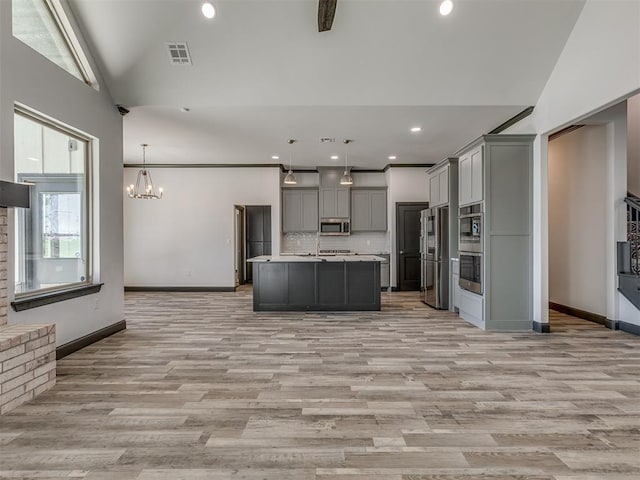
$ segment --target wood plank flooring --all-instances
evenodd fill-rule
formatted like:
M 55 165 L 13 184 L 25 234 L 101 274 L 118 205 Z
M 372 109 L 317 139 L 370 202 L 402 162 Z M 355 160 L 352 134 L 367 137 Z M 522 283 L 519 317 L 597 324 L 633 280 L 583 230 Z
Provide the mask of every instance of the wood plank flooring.
M 640 476 L 640 338 L 553 313 L 552 335 L 484 333 L 449 313 L 436 312 L 423 305 L 416 294 L 383 294 L 383 312 L 342 314 L 252 313 L 250 289 L 235 293 L 131 293 L 126 296 L 128 329 L 59 361 L 58 382 L 52 391 L 0 418 L 0 478 L 82 478 L 92 480 L 312 480 L 525 480 L 637 480 Z

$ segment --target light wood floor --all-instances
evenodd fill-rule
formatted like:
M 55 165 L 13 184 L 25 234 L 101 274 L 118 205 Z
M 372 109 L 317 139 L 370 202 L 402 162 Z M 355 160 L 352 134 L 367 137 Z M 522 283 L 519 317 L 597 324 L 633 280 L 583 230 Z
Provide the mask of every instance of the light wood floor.
M 253 314 L 250 290 L 237 293 L 203 294 L 128 294 L 126 298 L 128 329 L 60 361 L 58 384 L 52 391 L 0 418 L 0 478 L 83 478 L 93 480 L 162 479 L 210 480 L 509 480 L 632 480 L 640 479 L 640 338 L 553 313 L 552 335 L 484 333 L 450 314 L 433 311 L 419 302 L 416 294 L 384 294 L 382 313 L 340 314 Z

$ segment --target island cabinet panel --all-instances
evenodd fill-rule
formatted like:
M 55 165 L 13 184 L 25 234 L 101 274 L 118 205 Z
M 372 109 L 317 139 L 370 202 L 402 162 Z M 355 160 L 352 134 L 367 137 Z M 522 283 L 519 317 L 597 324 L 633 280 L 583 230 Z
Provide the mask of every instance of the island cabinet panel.
M 337 305 L 343 305 L 347 303 L 346 299 L 345 278 L 345 264 L 337 263 L 326 263 L 319 264 L 318 285 L 318 299 L 320 304 L 328 306 Z
M 317 292 L 315 287 L 316 283 L 316 270 L 315 265 L 311 265 L 302 263 L 288 263 L 288 276 L 287 280 L 289 296 L 288 303 L 292 305 L 313 305 L 317 303 Z
M 270 265 L 257 263 L 254 263 L 254 280 L 256 275 L 255 267 L 257 267 L 261 285 L 260 292 L 260 303 L 267 305 L 280 305 L 288 302 L 288 291 L 282 287 L 287 284 L 287 277 L 288 271 L 287 264 L 274 264 Z
M 318 232 L 318 189 L 289 188 L 289 189 L 282 189 L 282 225 L 283 233 L 296 232 Z
M 375 263 L 355 263 L 349 267 L 347 280 L 348 286 L 347 291 L 349 296 L 348 303 L 363 305 L 368 304 L 374 304 L 377 297 L 379 299 L 380 291 L 368 280 L 375 275 Z

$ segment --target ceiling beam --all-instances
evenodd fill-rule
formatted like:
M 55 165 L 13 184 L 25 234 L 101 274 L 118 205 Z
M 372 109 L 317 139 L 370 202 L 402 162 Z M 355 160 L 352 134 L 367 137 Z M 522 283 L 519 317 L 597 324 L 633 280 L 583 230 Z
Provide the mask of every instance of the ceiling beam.
M 322 32 L 331 30 L 336 10 L 337 0 L 319 0 L 318 7 L 318 31 Z

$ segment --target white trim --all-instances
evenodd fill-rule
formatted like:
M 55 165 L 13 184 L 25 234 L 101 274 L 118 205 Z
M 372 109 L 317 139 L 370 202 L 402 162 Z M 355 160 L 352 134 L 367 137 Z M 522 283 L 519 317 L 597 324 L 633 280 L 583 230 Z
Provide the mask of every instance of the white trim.
M 55 21 L 65 40 L 83 76 L 86 83 L 99 92 L 99 86 L 97 78 L 93 72 L 88 59 L 73 28 L 66 12 L 60 0 L 43 0 L 49 8 Z
M 70 288 L 83 285 L 89 285 L 93 283 L 95 267 L 94 262 L 95 254 L 94 249 L 96 248 L 94 230 L 94 192 L 93 163 L 94 145 L 97 141 L 96 137 L 91 136 L 50 117 L 40 113 L 16 102 L 14 106 L 14 116 L 19 115 L 29 120 L 56 131 L 64 135 L 69 136 L 86 143 L 85 152 L 85 202 L 83 215 L 86 225 L 84 244 L 86 252 L 86 260 L 85 281 L 48 288 L 43 288 L 26 292 L 14 292 L 14 299 L 28 298 L 51 292 L 60 291 Z M 14 176 L 15 172 L 15 157 L 14 159 Z M 15 247 L 22 248 L 21 244 Z

